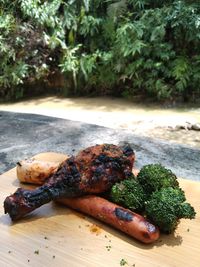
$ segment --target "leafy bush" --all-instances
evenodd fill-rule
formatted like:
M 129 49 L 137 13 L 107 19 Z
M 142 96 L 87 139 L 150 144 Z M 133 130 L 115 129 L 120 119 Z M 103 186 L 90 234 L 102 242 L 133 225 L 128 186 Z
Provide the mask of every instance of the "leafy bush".
M 96 0 L 92 1 L 86 0 L 72 0 L 68 1 L 62 0 L 18 0 L 12 1 L 2 0 L 0 4 L 0 94 L 5 97 L 20 97 L 26 94 L 26 90 L 39 81 L 47 84 L 56 73 L 61 73 L 64 80 L 62 92 L 81 94 L 121 94 L 125 96 L 144 95 L 153 97 L 157 99 L 170 99 L 180 96 L 184 99 L 200 96 L 199 86 L 200 82 L 200 5 L 198 1 L 146 0 Z

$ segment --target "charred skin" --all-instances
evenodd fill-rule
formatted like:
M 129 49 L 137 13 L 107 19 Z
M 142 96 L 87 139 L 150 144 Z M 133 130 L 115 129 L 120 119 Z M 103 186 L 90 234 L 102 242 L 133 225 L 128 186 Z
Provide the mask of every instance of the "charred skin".
M 135 157 L 133 150 L 127 145 L 123 147 L 107 144 L 99 145 L 93 146 L 79 152 L 77 156 L 68 158 L 51 177 L 47 180 L 45 184 L 34 190 L 27 190 L 20 188 L 13 194 L 7 197 L 4 202 L 4 207 L 5 213 L 8 213 L 13 221 L 19 219 L 42 205 L 54 200 L 65 197 L 75 197 L 87 194 L 95 194 L 104 192 L 110 189 L 113 184 L 128 177 L 132 174 L 132 170 Z

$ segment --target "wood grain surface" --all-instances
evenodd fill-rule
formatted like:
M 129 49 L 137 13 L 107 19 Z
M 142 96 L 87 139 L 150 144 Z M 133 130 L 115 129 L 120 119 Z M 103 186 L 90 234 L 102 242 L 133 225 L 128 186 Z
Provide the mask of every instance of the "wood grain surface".
M 16 177 L 16 170 L 15 168 L 0 176 L 1 187 L 0 202 L 1 200 L 0 213 L 0 266 L 5 267 L 41 266 L 72 267 L 113 267 L 122 266 L 123 258 L 126 267 L 130 266 L 141 267 L 155 267 L 159 266 L 166 267 L 185 266 L 189 267 L 200 266 L 200 259 L 199 261 L 200 250 L 200 183 L 187 180 L 180 179 L 181 187 L 185 190 L 187 199 L 195 208 L 197 215 L 195 220 L 182 220 L 174 235 L 162 235 L 154 244 L 148 245 L 143 244 L 112 228 L 96 220 L 82 214 L 78 213 L 58 204 L 52 203 L 47 204 L 33 212 L 25 218 L 16 223 L 12 223 L 8 215 L 4 215 L 3 206 L 3 202 L 6 196 L 14 192 L 17 187 L 25 186 L 19 183 Z M 50 152 L 37 155 L 35 158 L 53 161 L 62 161 L 67 157 L 64 155 Z

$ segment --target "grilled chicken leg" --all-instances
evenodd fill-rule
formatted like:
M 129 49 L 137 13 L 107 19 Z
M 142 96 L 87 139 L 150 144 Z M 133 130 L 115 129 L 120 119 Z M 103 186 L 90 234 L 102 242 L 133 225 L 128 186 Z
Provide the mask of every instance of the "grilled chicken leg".
M 13 221 L 19 219 L 42 205 L 56 199 L 67 197 L 74 197 L 89 194 L 95 194 L 104 192 L 110 189 L 113 184 L 128 177 L 132 174 L 132 170 L 135 158 L 134 152 L 129 145 L 122 147 L 110 144 L 103 144 L 90 147 L 79 152 L 75 157 L 73 156 L 67 159 L 51 177 L 47 180 L 45 184 L 34 190 L 27 190 L 20 188 L 13 194 L 7 197 L 4 202 L 4 207 L 5 213 L 8 213 Z

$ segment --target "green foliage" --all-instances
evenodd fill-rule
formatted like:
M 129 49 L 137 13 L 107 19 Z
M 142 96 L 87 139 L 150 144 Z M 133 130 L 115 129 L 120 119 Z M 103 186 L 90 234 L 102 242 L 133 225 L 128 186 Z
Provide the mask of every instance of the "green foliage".
M 181 0 L 161 0 L 106 0 L 102 1 L 74 0 L 67 1 L 63 0 L 18 0 L 12 1 L 2 0 L 0 4 L 0 95 L 15 97 L 13 88 L 34 83 L 38 80 L 46 81 L 55 72 L 62 72 L 66 81 L 72 81 L 70 91 L 79 94 L 89 93 L 98 94 L 120 94 L 128 96 L 133 96 L 137 94 L 142 94 L 161 100 L 180 96 L 185 99 L 200 96 L 200 55 L 200 5 L 197 1 Z
M 184 192 L 179 188 L 167 187 L 153 193 L 150 198 L 146 203 L 145 208 L 145 212 L 148 218 L 159 227 L 161 231 L 168 234 L 173 232 L 176 228 L 181 218 L 185 218 L 192 219 L 195 217 L 195 213 L 194 209 L 190 204 L 185 202 L 186 198 Z
M 69 47 L 64 50 L 65 52 L 64 51 L 63 61 L 60 65 L 61 68 L 63 72 L 67 72 L 72 73 L 73 77 L 74 85 L 76 89 L 77 85 L 77 81 L 76 77 L 79 69 L 79 62 L 76 55 L 77 51 L 79 48 L 79 46 L 71 48 Z

